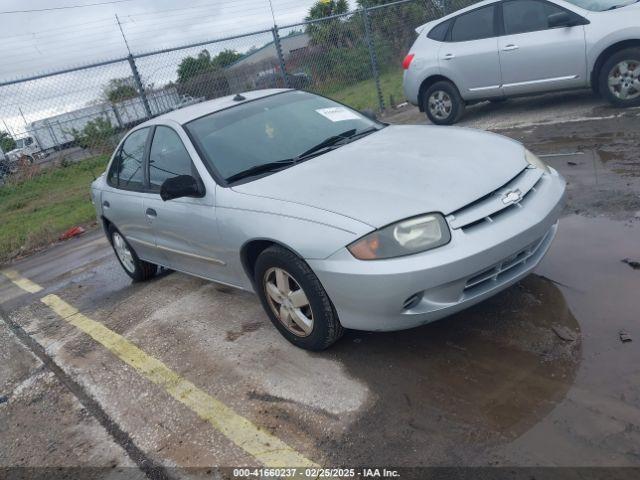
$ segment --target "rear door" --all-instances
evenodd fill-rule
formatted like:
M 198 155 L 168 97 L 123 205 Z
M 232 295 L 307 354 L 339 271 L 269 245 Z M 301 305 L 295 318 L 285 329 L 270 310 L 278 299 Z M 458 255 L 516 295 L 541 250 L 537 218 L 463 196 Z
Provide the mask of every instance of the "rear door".
M 509 0 L 502 3 L 502 12 L 504 28 L 504 35 L 499 38 L 500 57 L 504 95 L 524 94 L 561 89 L 584 87 L 588 85 L 586 54 L 585 27 L 586 20 L 575 13 L 543 0 Z M 548 16 L 565 12 L 577 23 L 583 23 L 575 26 L 550 28 Z
M 103 214 L 124 236 L 131 245 L 140 258 L 154 263 L 158 260 L 153 232 L 150 224 L 146 219 L 144 213 L 145 182 L 144 173 L 144 163 L 146 147 L 150 137 L 151 128 L 147 127 L 132 132 L 122 144 L 115 156 L 108 173 L 107 180 L 108 188 L 103 191 L 101 200 Z
M 144 201 L 145 215 L 153 227 L 157 248 L 164 258 L 162 264 L 174 269 L 213 280 L 228 281 L 226 265 L 221 259 L 215 207 L 215 188 L 207 188 L 204 198 L 182 198 L 164 201 L 159 196 L 160 189 L 165 180 L 180 175 L 190 175 L 202 183 L 202 177 L 185 145 L 188 141 L 185 135 L 184 141 L 177 130 L 167 125 L 157 125 L 151 142 L 149 158 L 149 194 Z
M 456 85 L 465 99 L 469 99 L 496 96 L 501 94 L 501 84 L 498 48 L 497 11 L 497 4 L 492 4 L 455 17 L 446 41 L 441 46 L 439 50 L 439 64 L 442 74 L 452 80 Z

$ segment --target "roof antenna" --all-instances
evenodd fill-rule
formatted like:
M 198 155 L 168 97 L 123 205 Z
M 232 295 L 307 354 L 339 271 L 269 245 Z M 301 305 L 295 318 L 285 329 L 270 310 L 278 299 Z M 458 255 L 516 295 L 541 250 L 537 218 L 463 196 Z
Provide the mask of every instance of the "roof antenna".
M 236 94 L 234 98 L 232 99 L 237 102 L 239 101 L 243 101 L 247 98 L 240 94 Z

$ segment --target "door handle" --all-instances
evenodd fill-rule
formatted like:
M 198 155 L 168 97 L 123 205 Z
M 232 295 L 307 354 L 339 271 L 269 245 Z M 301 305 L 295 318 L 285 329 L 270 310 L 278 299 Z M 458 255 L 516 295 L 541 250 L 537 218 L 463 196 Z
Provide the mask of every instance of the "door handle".
M 451 60 L 455 58 L 455 55 L 450 53 L 444 56 L 444 60 Z
M 520 47 L 514 44 L 509 44 L 503 48 L 503 51 L 512 51 L 520 49 L 518 48 Z
M 154 209 L 150 208 L 149 207 L 146 211 L 146 216 L 152 218 L 153 218 L 157 217 L 157 213 Z
M 104 202 L 103 200 L 103 204 L 102 204 L 104 208 L 108 208 L 110 207 L 110 203 L 109 202 L 105 200 Z

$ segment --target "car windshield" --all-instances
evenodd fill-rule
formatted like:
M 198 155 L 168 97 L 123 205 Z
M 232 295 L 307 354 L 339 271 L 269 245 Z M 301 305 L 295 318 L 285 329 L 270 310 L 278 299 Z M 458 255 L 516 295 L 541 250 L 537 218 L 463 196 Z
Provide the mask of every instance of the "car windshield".
M 598 12 L 610 10 L 623 7 L 629 5 L 636 3 L 639 0 L 565 0 L 570 3 L 587 10 Z
M 232 182 L 244 177 L 262 175 L 288 167 L 308 157 L 342 145 L 348 141 L 380 129 L 383 125 L 368 118 L 356 111 L 323 97 L 300 91 L 292 91 L 247 102 L 232 108 L 211 114 L 187 123 L 185 127 L 205 160 L 226 181 Z

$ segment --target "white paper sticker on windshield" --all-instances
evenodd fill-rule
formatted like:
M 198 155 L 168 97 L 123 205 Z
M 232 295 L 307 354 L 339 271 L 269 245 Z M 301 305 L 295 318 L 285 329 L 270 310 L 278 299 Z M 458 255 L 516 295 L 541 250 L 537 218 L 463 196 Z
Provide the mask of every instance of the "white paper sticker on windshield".
M 334 107 L 330 108 L 319 109 L 315 111 L 333 122 L 337 122 L 349 120 L 357 120 L 361 118 L 360 116 L 355 113 L 344 107 Z

